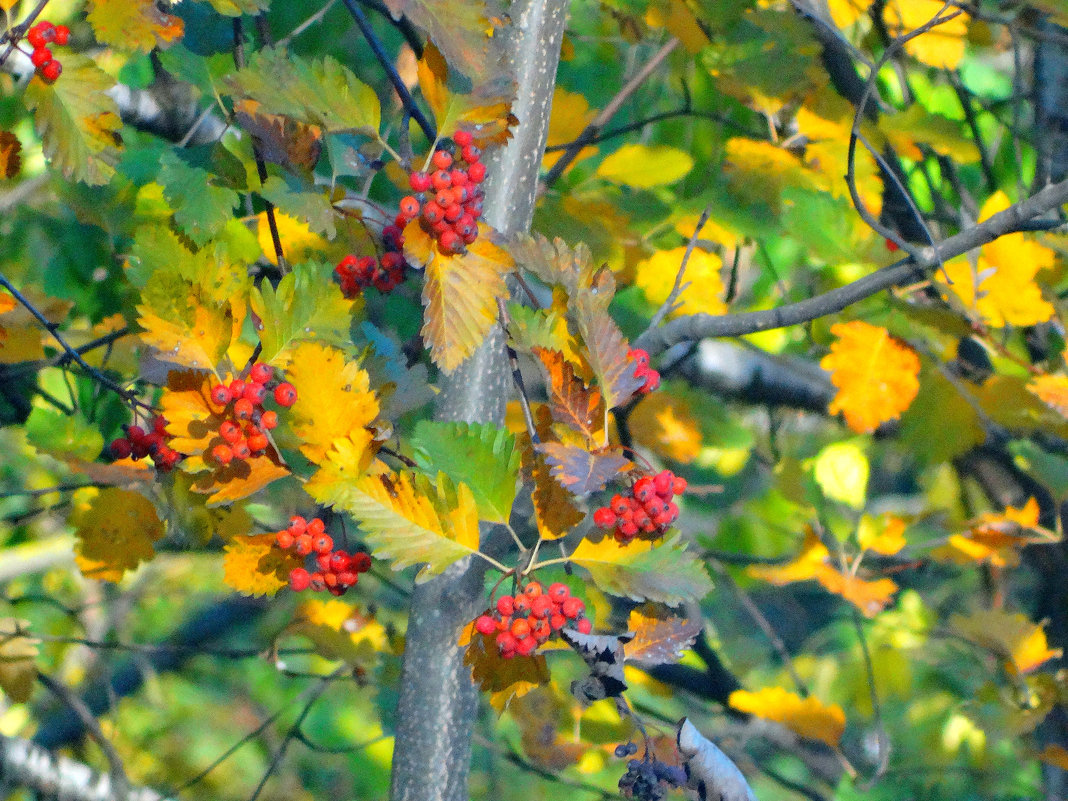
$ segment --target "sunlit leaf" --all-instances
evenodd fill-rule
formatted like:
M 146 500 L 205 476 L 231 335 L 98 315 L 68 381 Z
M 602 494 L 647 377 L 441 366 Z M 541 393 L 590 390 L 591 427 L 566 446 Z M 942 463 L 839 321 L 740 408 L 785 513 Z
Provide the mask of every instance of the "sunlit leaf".
M 1024 674 L 1034 670 L 1049 660 L 1061 656 L 1061 649 L 1049 649 L 1043 624 L 1034 624 L 1025 615 L 998 609 L 976 611 L 968 616 L 956 614 L 950 618 L 949 624 L 968 640 L 990 651 L 1004 660 L 1004 668 L 1013 675 Z
M 612 182 L 639 188 L 649 188 L 673 183 L 684 177 L 693 168 L 694 162 L 693 157 L 685 151 L 665 145 L 626 144 L 604 159 L 595 171 L 596 175 Z
M 854 605 L 867 617 L 873 617 L 883 610 L 889 604 L 898 588 L 895 582 L 887 578 L 869 580 L 837 570 L 829 565 L 824 565 L 819 570 L 816 577 L 820 584 L 831 593 L 840 596 Z
M 1068 376 L 1060 375 L 1041 375 L 1036 377 L 1027 385 L 1027 389 L 1041 399 L 1044 403 L 1063 417 L 1068 418 Z
M 565 536 L 576 525 L 584 519 L 585 515 L 576 505 L 573 495 L 552 477 L 551 469 L 544 455 L 534 449 L 529 434 L 523 433 L 519 439 L 523 463 L 524 478 L 533 483 L 532 498 L 537 526 L 541 537 L 552 540 Z M 555 441 L 555 435 L 552 429 L 552 418 L 547 405 L 537 405 L 532 410 L 537 433 L 542 443 Z
M 813 529 L 809 526 L 799 556 L 795 559 L 781 565 L 751 565 L 746 568 L 746 574 L 778 586 L 794 582 L 816 578 L 829 558 L 829 552 Z
M 503 143 L 511 136 L 510 128 L 516 122 L 510 111 L 515 92 L 514 81 L 510 80 L 506 71 L 490 74 L 475 83 L 470 91 L 462 92 L 450 86 L 449 69 L 441 50 L 431 42 L 424 50 L 418 65 L 418 76 L 421 92 L 432 110 L 439 136 L 450 136 L 458 130 L 470 131 L 479 147 Z M 389 0 L 404 3 L 408 0 Z
M 893 555 L 901 551 L 906 545 L 904 534 L 906 527 L 905 521 L 892 515 L 877 518 L 864 514 L 858 527 L 858 544 L 863 549 L 870 550 L 883 555 Z
M 683 652 L 691 647 L 703 628 L 703 622 L 698 618 L 682 618 L 657 605 L 647 604 L 631 611 L 628 619 L 627 628 L 635 636 L 623 646 L 627 663 L 635 663 L 647 666 L 678 662 Z
M 950 69 L 955 68 L 963 57 L 967 32 L 967 16 L 959 15 L 954 18 L 931 29 L 905 43 L 904 49 L 916 59 L 928 65 Z M 939 0 L 888 0 L 883 9 L 883 16 L 889 35 L 895 37 L 908 33 L 927 24 L 942 10 L 945 17 L 953 10 L 953 6 L 947 7 Z
M 77 548 L 76 561 L 83 574 L 88 577 L 117 583 L 126 571 L 133 569 L 154 555 L 154 543 L 164 535 L 164 525 L 151 501 L 141 493 L 110 487 L 101 490 L 84 502 L 77 502 L 73 519 L 76 526 Z
M 371 615 L 360 612 L 356 607 L 338 598 L 324 601 L 314 600 L 303 603 L 299 610 L 299 621 L 292 630 L 309 638 L 316 646 L 319 654 L 327 658 L 342 660 L 358 669 L 369 670 L 378 662 L 379 655 L 390 650 L 389 636 L 384 625 Z
M 831 372 L 831 381 L 838 390 L 828 409 L 831 414 L 843 413 L 850 428 L 859 433 L 867 433 L 875 430 L 882 423 L 896 419 L 907 409 L 919 391 L 920 361 L 916 353 L 890 336 L 887 330 L 858 320 L 832 325 L 831 332 L 836 338 L 830 353 L 821 360 L 820 367 Z
M 647 394 L 634 406 L 627 420 L 629 430 L 636 443 L 655 452 L 661 456 L 683 464 L 688 464 L 694 461 L 705 443 L 704 438 L 691 405 L 686 400 L 663 391 Z
M 272 532 L 262 534 L 233 537 L 225 547 L 223 560 L 224 580 L 227 586 L 243 594 L 253 596 L 272 596 L 287 585 L 290 571 L 303 565 L 303 559 L 290 550 L 283 550 L 275 545 L 275 536 Z
M 839 442 L 824 447 L 815 458 L 813 470 L 814 478 L 825 496 L 830 499 L 838 501 L 856 509 L 862 508 L 865 502 L 870 468 L 868 460 L 863 450 L 856 444 L 849 442 Z
M 620 544 L 612 537 L 606 536 L 597 543 L 585 538 L 570 556 L 570 560 L 588 571 L 596 585 L 605 592 L 637 600 L 650 600 L 674 605 L 689 600 L 699 600 L 711 590 L 712 585 L 702 563 L 688 556 L 678 534 L 673 534 L 656 545 L 647 540 L 635 540 L 627 545 Z
M 780 723 L 801 736 L 820 741 L 833 748 L 837 746 L 845 729 L 846 721 L 844 712 L 838 704 L 826 705 L 813 696 L 805 698 L 779 687 L 768 687 L 755 692 L 736 690 L 729 697 L 729 705 L 736 710 Z
M 582 380 L 575 375 L 574 369 L 561 352 L 538 347 L 533 349 L 533 354 L 542 362 L 548 378 L 549 408 L 554 420 L 583 435 L 588 443 L 592 444 L 596 435 L 603 427 L 605 411 L 601 393 L 596 387 L 588 388 Z
M 596 117 L 596 110 L 591 109 L 585 96 L 577 92 L 571 92 L 558 85 L 554 90 L 546 147 L 566 145 L 575 140 Z M 542 160 L 542 170 L 548 170 L 562 157 L 564 150 L 546 152 Z M 598 149 L 593 146 L 585 146 L 578 153 L 571 165 L 595 154 Z
M 722 262 L 717 254 L 695 247 L 686 263 L 682 284 L 684 288 L 675 300 L 676 307 L 669 317 L 701 313 L 716 315 L 726 312 L 726 307 L 721 299 L 723 288 L 721 276 Z M 657 309 L 670 297 L 687 248 L 679 247 L 668 250 L 660 250 L 638 265 L 635 284 L 642 289 L 648 302 Z
M 280 239 L 283 244 L 283 253 L 287 261 L 298 263 L 317 256 L 321 256 L 329 250 L 329 242 L 318 234 L 311 231 L 307 223 L 276 210 L 275 217 Z M 264 211 L 257 218 L 256 234 L 264 257 L 273 264 L 277 265 L 277 257 L 267 215 Z
M 985 513 L 969 523 L 965 532 L 951 535 L 945 545 L 932 550 L 933 557 L 963 564 L 987 563 L 997 567 L 1012 567 L 1018 565 L 1020 560 L 1020 551 L 1025 545 L 1054 542 L 1059 538 L 1039 526 L 1040 509 L 1037 499 L 1032 497 L 1021 508 L 1007 507 L 1004 513 Z
M 79 412 L 67 415 L 51 406 L 36 403 L 25 423 L 27 440 L 39 451 L 63 459 L 73 458 L 91 461 L 97 458 L 103 449 L 104 441 L 98 426 L 91 423 Z
M 184 23 L 182 19 L 160 10 L 153 0 L 91 0 L 87 18 L 92 27 L 95 38 L 101 43 L 122 49 L 133 49 L 146 52 L 158 46 L 164 47 L 182 37 L 184 30 Z

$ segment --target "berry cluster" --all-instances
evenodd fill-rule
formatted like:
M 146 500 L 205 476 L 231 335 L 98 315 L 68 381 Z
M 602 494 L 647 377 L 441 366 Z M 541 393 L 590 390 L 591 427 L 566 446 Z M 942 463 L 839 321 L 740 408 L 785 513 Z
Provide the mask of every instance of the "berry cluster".
M 159 471 L 168 472 L 180 461 L 183 455 L 170 448 L 166 443 L 168 436 L 166 430 L 167 420 L 161 415 L 155 415 L 151 422 L 151 429 L 148 433 L 139 425 L 123 426 L 127 436 L 114 439 L 109 446 L 109 450 L 114 459 L 123 459 L 132 456 L 136 461 L 149 455 Z
M 629 349 L 628 354 L 629 358 L 636 363 L 634 374 L 637 378 L 642 379 L 644 382 L 638 391 L 643 394 L 645 394 L 655 391 L 660 386 L 660 376 L 659 372 L 649 366 L 649 354 L 643 349 Z
M 604 529 L 614 529 L 613 536 L 619 543 L 626 544 L 632 541 L 640 532 L 657 536 L 662 535 L 678 517 L 679 509 L 672 499 L 686 490 L 687 483 L 684 478 L 676 476 L 667 469 L 654 476 L 641 476 L 631 488 L 629 497 L 618 494 L 613 496 L 608 506 L 599 508 L 594 512 L 593 519 L 597 526 Z
M 402 227 L 412 220 L 418 218 L 424 230 L 435 237 L 440 251 L 447 254 L 460 253 L 478 238 L 478 221 L 482 214 L 483 191 L 477 186 L 485 179 L 486 165 L 480 161 L 481 151 L 473 142 L 471 132 L 459 131 L 453 135 L 454 149 L 439 145 L 430 160 L 436 169 L 432 172 L 412 172 L 408 181 L 416 195 L 405 196 L 400 203 L 400 213 L 396 222 Z
M 592 622 L 584 616 L 585 604 L 581 599 L 570 595 L 570 589 L 564 583 L 553 583 L 545 590 L 537 580 L 529 582 L 516 596 L 505 595 L 499 598 L 492 614 L 484 614 L 475 620 L 475 629 L 485 636 L 496 635 L 495 640 L 502 657 L 529 656 L 553 634 L 572 622 L 580 633 L 589 634 L 592 629 Z
M 48 45 L 52 44 L 62 46 L 68 44 L 70 32 L 66 26 L 62 25 L 57 26 L 48 21 L 40 21 L 28 30 L 26 38 L 29 44 L 34 48 L 31 57 L 31 61 L 42 79 L 47 83 L 54 83 L 62 73 L 62 67 L 59 61 L 55 59 Z
M 379 259 L 372 256 L 357 257 L 351 254 L 342 259 L 333 272 L 338 278 L 343 295 L 349 299 L 356 297 L 367 287 L 373 286 L 381 292 L 389 292 L 404 281 L 407 264 L 402 254 L 396 250 L 387 250 Z M 400 230 L 391 225 L 386 231 L 393 229 Z
M 332 537 L 325 532 L 325 525 L 321 519 L 315 517 L 309 521 L 299 515 L 290 519 L 288 528 L 276 532 L 276 545 L 285 550 L 293 549 L 300 556 L 315 555 L 317 570 L 310 572 L 302 567 L 292 569 L 289 576 L 290 587 L 296 592 L 311 589 L 315 591 L 327 591 L 336 596 L 341 596 L 350 588 L 358 583 L 359 574 L 368 571 L 371 565 L 371 559 L 366 553 L 360 552 L 350 554 L 340 549 L 335 549 Z
M 287 408 L 293 405 L 297 398 L 296 389 L 288 382 L 276 383 L 272 381 L 273 367 L 257 361 L 250 369 L 248 380 L 237 378 L 226 384 L 217 384 L 210 389 L 210 398 L 214 404 L 225 407 L 229 417 L 220 424 L 219 436 L 225 441 L 212 447 L 210 457 L 219 465 L 224 466 L 235 460 L 239 461 L 263 454 L 270 444 L 267 432 L 275 428 L 278 422 L 278 414 L 272 410 L 266 410 L 262 407 L 268 391 L 273 388 L 273 398 L 279 406 Z
M 648 757 L 643 760 L 629 760 L 626 774 L 619 781 L 619 792 L 626 798 L 638 801 L 661 801 L 669 789 L 685 786 L 687 782 L 686 770 Z

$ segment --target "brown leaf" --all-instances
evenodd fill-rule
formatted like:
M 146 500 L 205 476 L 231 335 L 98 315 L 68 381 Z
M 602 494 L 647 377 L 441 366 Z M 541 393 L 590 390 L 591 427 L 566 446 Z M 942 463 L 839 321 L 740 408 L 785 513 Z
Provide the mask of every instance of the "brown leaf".
M 521 448 L 524 476 L 534 483 L 532 497 L 537 525 L 541 536 L 547 539 L 557 539 L 564 536 L 586 516 L 575 506 L 572 494 L 553 478 L 545 456 L 534 450 L 529 435 L 523 433 L 518 438 Z M 548 407 L 538 404 L 533 411 L 537 431 L 542 443 L 555 441 L 552 429 L 552 419 Z
M 629 613 L 628 628 L 634 632 L 634 639 L 625 645 L 625 655 L 628 662 L 649 666 L 677 662 L 681 657 L 683 652 L 691 647 L 703 628 L 701 619 L 690 620 L 673 615 L 665 607 L 654 604 L 645 604 Z
M 597 388 L 588 388 L 582 380 L 575 375 L 574 368 L 559 351 L 535 348 L 532 353 L 541 360 L 548 377 L 550 410 L 555 420 L 582 434 L 591 445 L 603 425 L 605 410 L 602 396 Z
M 295 167 L 305 170 L 313 169 L 322 154 L 322 128 L 304 123 L 283 115 L 260 113 L 258 101 L 243 99 L 235 102 L 235 115 L 240 126 L 252 136 L 265 160 L 288 168 Z
M 384 0 L 395 20 L 404 15 L 426 32 L 451 66 L 471 79 L 476 84 L 494 78 L 502 71 L 500 37 L 494 35 L 503 22 L 503 14 L 496 0 L 473 0 L 460 4 L 447 0 Z
M 644 381 L 635 376 L 635 363 L 630 359 L 628 343 L 607 310 L 612 293 L 606 280 L 596 281 L 592 290 L 580 292 L 574 299 L 575 319 L 582 337 L 588 349 L 589 362 L 604 394 L 608 408 L 614 408 L 627 402 L 642 385 Z M 606 271 L 601 273 L 602 280 L 609 277 Z
M 622 455 L 621 450 L 613 448 L 592 452 L 583 447 L 552 442 L 538 444 L 535 449 L 545 456 L 554 478 L 572 494 L 581 495 L 602 490 L 610 480 L 620 473 L 630 469 L 632 463 Z
M 542 655 L 526 657 L 518 656 L 506 659 L 502 658 L 493 639 L 479 634 L 473 638 L 464 655 L 464 664 L 472 668 L 472 680 L 479 685 L 480 689 L 489 694 L 491 704 L 498 713 L 502 713 L 512 699 L 522 696 L 539 686 L 547 684 L 550 678 L 546 658 Z
M 5 179 L 10 179 L 17 175 L 21 168 L 21 143 L 15 135 L 8 131 L 0 131 L 0 175 Z

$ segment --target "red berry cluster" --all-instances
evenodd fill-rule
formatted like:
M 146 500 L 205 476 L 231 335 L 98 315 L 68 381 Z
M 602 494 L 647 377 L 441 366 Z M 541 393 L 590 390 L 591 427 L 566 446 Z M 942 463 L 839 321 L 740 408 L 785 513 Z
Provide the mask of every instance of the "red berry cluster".
M 599 508 L 594 512 L 593 519 L 597 526 L 604 529 L 614 529 L 613 536 L 619 543 L 626 544 L 632 541 L 639 532 L 660 536 L 678 518 L 679 509 L 672 499 L 686 490 L 687 482 L 684 478 L 676 476 L 667 469 L 654 476 L 641 476 L 630 489 L 630 496 L 614 495 L 608 506 Z
M 404 281 L 407 264 L 399 249 L 399 244 L 397 250 L 388 250 L 379 258 L 372 256 L 357 257 L 351 254 L 342 259 L 333 272 L 338 278 L 343 295 L 350 299 L 358 296 L 366 287 L 373 286 L 381 292 L 389 292 Z M 394 230 L 399 233 L 399 229 L 394 226 L 388 226 L 384 233 Z
M 365 553 L 359 552 L 352 554 L 340 549 L 335 549 L 333 539 L 326 532 L 322 519 L 314 518 L 309 521 L 299 515 L 290 518 L 289 527 L 276 533 L 276 545 L 285 550 L 293 549 L 300 557 L 315 553 L 317 570 L 310 572 L 302 567 L 291 570 L 289 577 L 290 586 L 295 592 L 310 589 L 317 591 L 327 591 L 336 596 L 341 596 L 351 587 L 358 583 L 359 574 L 368 571 L 371 565 L 371 558 Z
M 502 657 L 529 656 L 553 634 L 572 622 L 577 630 L 584 634 L 590 633 L 593 624 L 584 616 L 585 604 L 581 599 L 570 595 L 570 589 L 564 583 L 553 583 L 545 590 L 539 581 L 531 581 L 515 596 L 506 595 L 498 598 L 495 610 L 476 619 L 474 629 L 486 636 L 495 635 L 495 641 Z
M 275 411 L 263 409 L 263 403 L 269 390 L 273 388 L 273 398 L 279 406 L 287 408 L 293 405 L 297 398 L 296 389 L 288 382 L 276 383 L 272 381 L 273 367 L 258 361 L 250 369 L 248 380 L 237 378 L 226 384 L 217 384 L 210 388 L 210 398 L 214 404 L 225 407 L 229 417 L 220 424 L 219 436 L 225 441 L 212 447 L 210 456 L 217 464 L 224 466 L 235 460 L 239 461 L 263 454 L 270 444 L 267 432 L 275 428 L 279 418 Z
M 168 436 L 166 429 L 167 422 L 162 415 L 155 415 L 151 422 L 151 430 L 147 433 L 142 426 L 137 425 L 125 426 L 126 437 L 117 438 L 110 443 L 109 450 L 114 459 L 123 459 L 131 456 L 138 460 L 147 456 L 151 457 L 156 468 L 163 472 L 168 472 L 179 462 L 183 455 L 170 448 L 166 443 Z
M 28 42 L 34 49 L 31 55 L 31 60 L 42 80 L 50 84 L 55 82 L 62 73 L 62 67 L 59 61 L 54 58 L 47 44 L 53 44 L 61 46 L 68 44 L 70 32 L 66 26 L 62 25 L 57 26 L 48 21 L 40 21 L 28 30 L 26 38 Z
M 649 366 L 649 354 L 643 349 L 629 349 L 628 354 L 629 358 L 637 364 L 634 373 L 635 377 L 644 380 L 643 386 L 639 388 L 639 392 L 645 394 L 652 392 L 659 388 L 660 382 L 660 376 L 659 372 Z
M 424 230 L 436 238 L 439 249 L 446 254 L 460 253 L 478 238 L 478 221 L 482 214 L 484 192 L 477 186 L 485 179 L 486 167 L 480 160 L 482 151 L 473 144 L 473 137 L 469 131 L 458 131 L 453 135 L 454 150 L 440 145 L 430 160 L 436 169 L 432 172 L 412 172 L 408 182 L 416 194 L 404 197 L 400 203 L 400 213 L 396 222 L 402 227 L 418 217 Z

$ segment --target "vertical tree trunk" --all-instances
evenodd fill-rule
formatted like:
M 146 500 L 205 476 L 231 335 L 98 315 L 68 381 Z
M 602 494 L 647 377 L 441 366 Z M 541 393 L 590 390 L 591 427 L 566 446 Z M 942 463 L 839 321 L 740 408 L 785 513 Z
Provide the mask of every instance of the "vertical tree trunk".
M 466 801 L 472 727 L 477 709 L 477 694 L 454 637 L 461 626 L 472 618 L 481 604 L 483 565 L 473 564 L 465 569 L 453 570 L 416 588 L 411 603 L 398 707 L 391 790 L 391 801 Z M 517 85 L 517 100 L 512 111 L 520 121 L 513 139 L 489 160 L 485 205 L 487 222 L 505 234 L 526 231 L 532 219 L 540 164 L 545 142 L 567 6 L 565 0 L 519 0 L 508 8 L 512 19 L 504 47 Z M 470 359 L 445 381 L 437 415 L 438 419 L 502 423 L 510 379 L 502 334 L 497 330 Z

